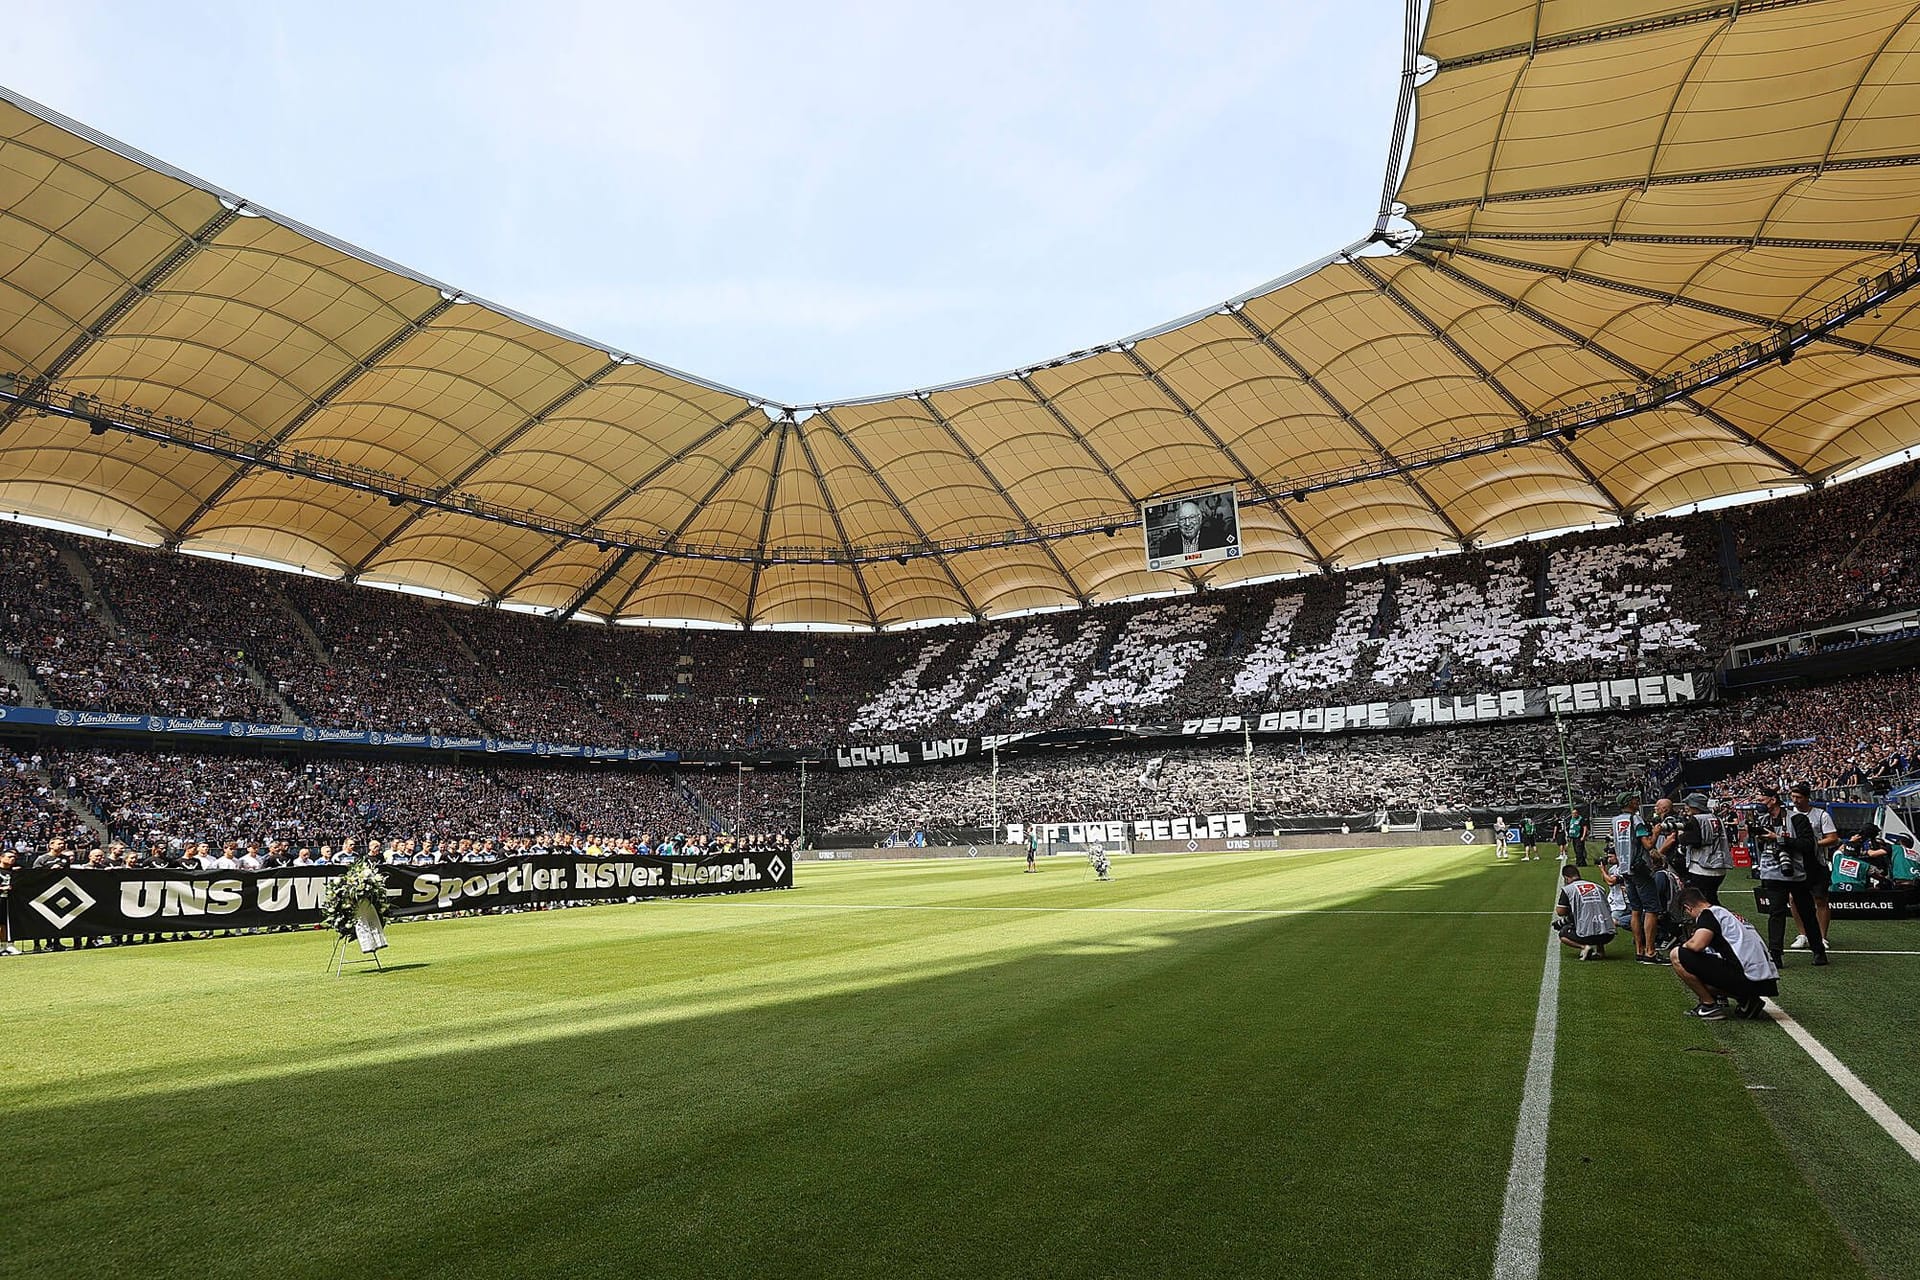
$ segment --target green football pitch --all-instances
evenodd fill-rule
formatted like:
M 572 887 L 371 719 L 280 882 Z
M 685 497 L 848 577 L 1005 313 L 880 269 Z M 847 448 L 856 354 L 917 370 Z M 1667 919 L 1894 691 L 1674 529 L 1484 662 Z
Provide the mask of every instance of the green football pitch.
M 1546 959 L 1555 863 L 1502 863 L 1474 848 L 1119 858 L 1109 884 L 1063 856 L 1031 876 L 1009 861 L 803 865 L 794 891 L 400 924 L 386 971 L 325 975 L 329 938 L 307 932 L 29 957 L 4 962 L 4 1136 L 12 1187 L 0 1219 L 0 1273 L 19 1276 L 280 1275 L 1492 1276 Z M 1698 1024 L 1671 973 L 1618 959 L 1560 964 L 1538 1260 L 1546 1277 L 1920 1275 L 1920 1166 L 1776 1024 Z M 1920 998 L 1920 923 L 1843 924 L 1831 969 L 1790 960 L 1781 1000 L 1803 1025 L 1910 1123 L 1920 1123 L 1912 1015 Z

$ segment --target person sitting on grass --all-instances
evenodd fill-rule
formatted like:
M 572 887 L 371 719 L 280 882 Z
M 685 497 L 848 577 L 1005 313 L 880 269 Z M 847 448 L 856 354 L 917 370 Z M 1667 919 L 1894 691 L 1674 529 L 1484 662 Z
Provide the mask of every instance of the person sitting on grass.
M 1606 946 L 1616 934 L 1615 925 L 1603 889 L 1580 877 L 1576 866 L 1564 865 L 1561 871 L 1563 883 L 1555 906 L 1555 927 L 1562 943 L 1579 951 L 1581 961 L 1604 959 Z
M 1736 1000 L 1740 1017 L 1753 1018 L 1764 1016 L 1764 996 L 1777 995 L 1779 970 L 1757 930 L 1729 909 L 1711 904 L 1701 889 L 1689 888 L 1682 894 L 1682 905 L 1693 925 L 1693 933 L 1670 950 L 1672 970 L 1699 1001 L 1687 1015 L 1705 1020 L 1724 1020 L 1723 999 Z

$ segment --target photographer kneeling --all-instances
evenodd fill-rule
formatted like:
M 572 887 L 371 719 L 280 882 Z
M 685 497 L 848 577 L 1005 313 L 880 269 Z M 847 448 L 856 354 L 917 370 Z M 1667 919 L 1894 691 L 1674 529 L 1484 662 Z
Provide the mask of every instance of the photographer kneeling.
M 1603 890 L 1580 877 L 1578 869 L 1569 863 L 1561 868 L 1563 884 L 1556 903 L 1554 925 L 1562 943 L 1579 951 L 1579 960 L 1605 959 L 1605 947 L 1615 937 L 1616 927 Z
M 1726 1015 L 1719 1001 L 1724 997 L 1738 1001 L 1739 1016 L 1753 1019 L 1764 1015 L 1764 996 L 1778 994 L 1778 968 L 1754 928 L 1726 908 L 1710 904 L 1698 888 L 1688 888 L 1682 896 L 1682 906 L 1694 925 L 1691 935 L 1670 951 L 1670 962 L 1678 978 L 1694 993 L 1699 1003 L 1687 1015 L 1705 1020 L 1723 1020 Z

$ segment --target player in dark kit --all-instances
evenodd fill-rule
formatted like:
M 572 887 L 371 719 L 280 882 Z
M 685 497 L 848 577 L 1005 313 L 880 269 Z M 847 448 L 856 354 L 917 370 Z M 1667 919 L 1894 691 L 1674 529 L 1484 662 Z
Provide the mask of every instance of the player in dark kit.
M 1536 821 L 1533 817 L 1523 816 L 1520 822 L 1520 831 L 1522 851 L 1522 860 L 1539 860 L 1538 845 L 1538 830 Z

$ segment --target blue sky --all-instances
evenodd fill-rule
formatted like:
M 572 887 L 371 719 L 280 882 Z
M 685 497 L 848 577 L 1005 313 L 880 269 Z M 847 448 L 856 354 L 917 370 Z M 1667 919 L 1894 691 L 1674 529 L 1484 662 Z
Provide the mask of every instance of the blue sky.
M 803 403 L 898 391 L 1027 364 L 1128 334 L 1228 297 L 1361 237 L 1372 224 L 1397 86 L 1400 7 L 1394 3 L 1003 5 L 650 5 L 561 0 L 545 5 L 101 4 L 21 0 L 0 30 L 0 77 L 9 87 L 256 202 L 476 294 L 633 353 L 776 400 Z

